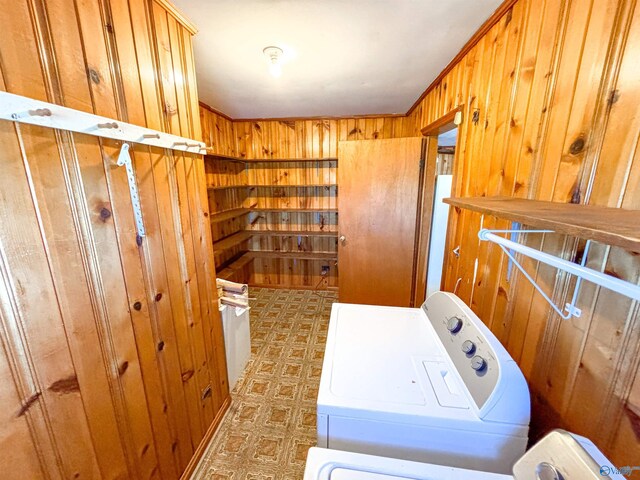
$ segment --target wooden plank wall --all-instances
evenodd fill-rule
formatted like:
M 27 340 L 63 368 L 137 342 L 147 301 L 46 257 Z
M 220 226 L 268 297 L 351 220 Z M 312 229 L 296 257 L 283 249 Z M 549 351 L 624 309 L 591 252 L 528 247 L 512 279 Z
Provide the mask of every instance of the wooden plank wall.
M 409 115 L 420 129 L 461 104 L 465 119 L 459 133 L 455 169 L 455 196 L 497 195 L 640 209 L 640 118 L 637 107 L 640 96 L 640 68 L 637 59 L 640 48 L 640 8 L 635 1 L 600 0 L 518 0 L 478 43 L 443 77 Z M 524 278 L 513 272 L 508 276 L 508 264 L 498 247 L 477 240 L 478 228 L 509 228 L 505 221 L 455 209 L 449 223 L 445 288 L 458 293 L 496 333 L 526 373 L 533 396 L 532 437 L 537 438 L 550 428 L 561 427 L 591 437 L 616 465 L 636 464 L 640 454 L 640 309 L 637 302 L 585 283 L 578 300 L 583 316 L 562 322 Z M 588 265 L 632 282 L 639 282 L 640 260 L 638 253 L 596 244 L 591 247 Z M 525 260 L 524 265 L 561 306 L 569 300 L 574 286 L 554 270 Z M 585 242 L 556 235 L 530 235 L 525 241 L 537 248 L 569 258 L 580 258 Z M 460 245 L 459 259 L 450 251 Z M 477 109 L 478 122 L 470 121 Z M 479 266 L 474 278 L 475 259 Z
M 138 247 L 125 169 L 115 166 L 121 142 L 1 121 L 0 126 L 0 153 L 3 171 L 0 177 L 0 358 L 2 413 L 0 465 L 4 478 L 58 478 L 177 479 L 229 398 L 220 321 L 213 285 L 214 270 L 202 156 L 174 153 L 133 144 L 132 148 L 147 234 Z M 27 2 L 0 2 L 0 89 L 196 139 L 201 137 L 191 43 L 192 31 L 166 10 L 163 1 L 107 0 L 77 4 L 70 0 L 35 0 Z

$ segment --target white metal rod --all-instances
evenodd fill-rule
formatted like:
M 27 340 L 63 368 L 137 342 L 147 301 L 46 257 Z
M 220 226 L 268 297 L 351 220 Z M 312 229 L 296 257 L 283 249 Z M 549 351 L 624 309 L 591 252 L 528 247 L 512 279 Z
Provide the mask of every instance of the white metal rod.
M 201 154 L 206 151 L 206 145 L 202 142 L 198 142 L 192 139 L 166 133 L 77 110 L 6 92 L 0 92 L 0 119 L 86 134 L 99 137 L 112 139 L 169 149 Z
M 583 279 L 633 299 L 640 301 L 640 286 L 634 284 L 586 267 L 526 246 L 512 241 L 494 234 L 487 229 L 483 229 L 478 232 L 479 239 L 490 241 L 541 262 L 559 269 Z M 527 233 L 526 229 L 523 233 Z

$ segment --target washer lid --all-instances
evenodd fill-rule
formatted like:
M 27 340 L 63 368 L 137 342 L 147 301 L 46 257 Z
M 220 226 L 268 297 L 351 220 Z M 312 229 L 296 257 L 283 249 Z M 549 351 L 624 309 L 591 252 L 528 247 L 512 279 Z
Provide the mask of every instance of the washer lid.
M 430 464 L 328 449 L 313 447 L 309 449 L 304 476 L 304 480 L 513 480 L 512 476 Z
M 330 472 L 329 477 L 330 480 L 408 480 L 407 477 L 399 477 L 399 476 L 355 470 L 351 468 L 336 468 Z
M 441 351 L 432 328 L 423 312 L 419 309 L 340 304 L 333 306 L 336 310 L 330 336 L 334 343 L 331 355 L 330 390 L 333 395 L 344 398 L 365 400 L 373 402 L 394 403 L 413 405 L 427 405 L 427 400 L 418 376 L 423 372 L 416 371 L 413 358 L 419 356 L 441 355 Z

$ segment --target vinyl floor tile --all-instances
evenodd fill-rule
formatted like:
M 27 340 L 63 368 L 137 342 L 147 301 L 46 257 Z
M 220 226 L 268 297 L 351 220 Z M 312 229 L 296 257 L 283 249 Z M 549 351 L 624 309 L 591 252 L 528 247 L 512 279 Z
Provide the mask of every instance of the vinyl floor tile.
M 338 297 L 334 292 L 253 288 L 250 318 L 252 357 L 232 393 L 232 404 L 191 479 L 194 480 L 298 480 L 302 479 L 308 449 L 316 444 L 316 421 L 315 408 L 331 305 Z

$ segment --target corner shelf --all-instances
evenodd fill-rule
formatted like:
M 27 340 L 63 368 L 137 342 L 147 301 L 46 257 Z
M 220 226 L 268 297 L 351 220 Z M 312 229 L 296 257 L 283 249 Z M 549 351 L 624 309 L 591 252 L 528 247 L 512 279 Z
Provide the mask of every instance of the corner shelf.
M 242 230 L 238 232 L 223 238 L 213 243 L 214 252 L 217 253 L 230 248 L 239 244 L 251 238 L 253 234 L 249 231 L 245 230 Z
M 337 213 L 339 209 L 335 208 L 313 208 L 309 209 L 289 208 L 251 208 L 250 211 L 253 212 L 272 212 L 295 213 Z
M 309 162 L 332 161 L 337 162 L 338 158 L 334 157 L 322 158 L 276 158 L 254 159 L 250 159 L 239 157 L 218 154 L 208 153 L 204 157 L 209 157 L 215 159 L 219 159 L 229 161 L 239 162 L 246 163 L 254 163 L 258 162 L 262 163 L 267 162 Z
M 640 252 L 640 211 L 589 205 L 561 203 L 508 197 L 469 197 L 467 198 L 447 198 L 442 201 L 450 205 L 498 217 L 534 227 L 554 230 L 555 232 L 608 244 L 636 252 Z
M 212 223 L 216 223 L 235 218 L 242 215 L 249 213 L 251 211 L 247 208 L 238 208 L 236 209 L 227 210 L 220 212 L 214 213 L 210 215 L 210 219 Z
M 206 188 L 209 190 L 222 190 L 236 188 L 243 188 L 247 189 L 256 188 L 320 188 L 324 187 L 328 188 L 337 187 L 337 184 L 253 184 L 249 185 L 239 185 L 217 186 L 210 186 Z
M 306 260 L 337 260 L 337 252 L 311 252 L 297 251 L 293 252 L 271 251 L 250 251 L 245 254 L 255 258 L 288 258 Z
M 334 237 L 338 237 L 338 232 L 317 231 L 301 230 L 262 230 L 257 229 L 253 230 L 246 230 L 253 235 L 278 236 L 313 236 Z
M 249 255 L 249 252 L 244 252 L 239 256 L 235 257 L 232 261 L 226 263 L 221 266 L 219 271 L 217 271 L 217 277 L 228 280 L 232 278 L 237 272 L 243 269 L 243 268 L 254 260 L 253 256 Z

